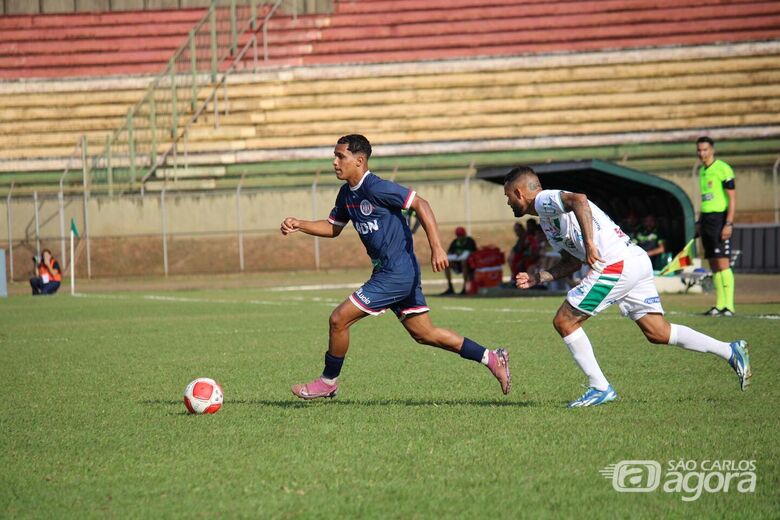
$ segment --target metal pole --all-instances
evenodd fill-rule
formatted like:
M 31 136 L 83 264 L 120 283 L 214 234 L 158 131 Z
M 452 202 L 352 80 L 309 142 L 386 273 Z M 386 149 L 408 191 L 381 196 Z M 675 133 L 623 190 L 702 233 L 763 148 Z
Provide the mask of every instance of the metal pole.
M 238 38 L 237 26 L 236 7 L 236 0 L 231 0 L 230 5 L 230 12 L 231 34 L 231 56 L 235 56 L 237 52 Z
M 171 105 L 172 113 L 171 138 L 176 140 L 178 131 L 178 109 L 176 83 L 176 64 L 173 56 L 170 60 L 170 65 L 171 74 L 170 72 L 171 92 Z
M 192 77 L 191 80 L 192 83 L 191 88 L 191 111 L 195 112 L 197 105 L 197 97 L 198 93 L 197 84 L 197 47 L 194 29 L 189 32 L 190 42 L 191 68 Z
M 69 268 L 70 272 L 71 292 L 70 290 L 72 296 L 75 295 L 75 269 L 74 246 L 74 234 L 72 228 L 70 231 L 70 251 Z
M 251 29 L 256 32 L 257 26 L 257 0 L 251 0 L 250 8 L 251 16 Z
M 135 151 L 135 144 L 133 126 L 133 111 L 130 109 L 127 116 L 128 149 L 130 166 L 131 188 L 132 190 L 135 184 L 136 176 Z
M 107 152 L 106 157 L 107 179 L 109 187 L 109 196 L 113 196 L 113 178 L 112 155 L 113 135 L 109 135 L 107 138 L 106 147 Z
M 263 23 L 262 29 L 263 41 L 263 49 L 264 61 L 267 62 L 269 58 L 268 43 L 268 38 L 267 23 Z
M 780 197 L 778 193 L 778 169 L 780 166 L 780 156 L 775 162 L 773 168 L 773 190 L 774 212 L 774 223 L 780 223 L 780 203 L 779 201 Z
M 320 170 L 317 170 L 313 181 L 311 190 L 312 198 L 312 219 L 315 220 L 317 219 L 317 188 L 318 182 L 321 172 Z M 314 239 L 314 250 L 315 268 L 318 272 L 320 269 L 320 250 L 319 237 L 315 236 Z
M 33 195 L 34 209 L 35 232 L 36 242 L 36 253 L 39 258 L 41 254 L 40 235 L 39 219 L 38 196 L 37 191 L 34 191 Z
M 470 186 L 470 179 L 474 172 L 475 163 L 473 160 L 470 164 L 464 180 L 464 201 L 466 221 L 466 227 L 468 235 L 472 234 L 471 221 L 472 218 L 471 213 Z
M 160 195 L 161 203 L 161 215 L 162 233 L 163 251 L 164 273 L 167 278 L 168 275 L 168 259 L 167 236 L 167 220 L 165 198 L 166 189 L 164 184 Z
M 217 58 L 217 26 L 216 13 L 213 3 L 209 11 L 210 21 L 211 47 L 211 77 L 212 81 L 216 81 L 218 69 Z
M 84 235 L 86 244 L 87 256 L 87 270 L 88 278 L 91 279 L 91 250 L 89 224 L 89 215 L 88 211 L 89 193 L 88 168 L 87 157 L 87 143 L 86 136 L 82 136 L 82 146 L 83 194 L 84 231 Z
M 236 189 L 236 199 L 237 221 L 238 240 L 239 252 L 240 271 L 244 272 L 245 268 L 244 247 L 244 237 L 242 223 L 241 198 L 241 190 L 245 174 L 243 172 Z
M 61 252 L 60 259 L 66 259 L 65 252 L 66 254 L 65 235 L 64 199 L 64 195 L 61 187 L 58 193 L 59 217 L 60 238 L 61 246 Z
M 16 182 L 12 181 L 10 187 L 9 192 L 6 199 L 7 203 L 7 214 L 8 236 L 9 258 L 9 272 L 10 280 L 13 281 L 14 277 L 13 245 L 12 238 L 12 217 L 11 198 L 15 183 Z
M 150 168 L 154 168 L 157 163 L 157 123 L 156 106 L 154 92 L 150 97 L 150 131 L 151 135 Z M 175 95 L 175 88 L 174 91 L 174 104 L 176 100 Z M 176 124 L 176 121 L 174 121 L 174 128 Z

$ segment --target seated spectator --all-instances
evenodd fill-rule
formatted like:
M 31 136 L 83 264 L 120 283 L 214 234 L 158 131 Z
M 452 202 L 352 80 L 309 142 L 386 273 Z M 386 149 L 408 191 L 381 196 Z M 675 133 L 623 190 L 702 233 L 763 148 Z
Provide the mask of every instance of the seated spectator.
M 632 209 L 630 209 L 623 220 L 619 224 L 622 231 L 627 235 L 633 239 L 636 235 L 640 227 L 638 218 L 636 212 Z
M 33 295 L 43 295 L 54 294 L 59 289 L 61 281 L 61 270 L 58 262 L 52 255 L 50 250 L 44 248 L 40 262 L 37 257 L 32 258 L 36 263 L 35 269 L 37 276 L 30 279 L 30 283 Z
M 642 224 L 638 229 L 635 235 L 632 236 L 633 242 L 646 251 L 652 262 L 653 270 L 661 270 L 668 262 L 668 255 L 666 254 L 665 241 L 659 234 L 657 228 L 656 219 L 651 213 L 642 218 Z
M 529 272 L 539 262 L 539 246 L 536 233 L 538 229 L 538 223 L 534 220 L 529 220 L 527 224 L 528 228 L 527 232 L 520 222 L 515 223 L 514 230 L 518 238 L 510 252 L 508 261 L 513 280 L 518 272 Z
M 472 273 L 467 261 L 469 255 L 477 249 L 476 243 L 473 238 L 467 236 L 465 228 L 461 227 L 457 227 L 455 231 L 456 237 L 449 246 L 448 253 L 449 266 L 444 270 L 448 285 L 448 288 L 442 295 L 454 294 L 454 290 L 452 282 L 452 271 L 463 274 L 464 280 L 463 288 L 460 294 L 466 294 L 468 283 L 471 279 Z

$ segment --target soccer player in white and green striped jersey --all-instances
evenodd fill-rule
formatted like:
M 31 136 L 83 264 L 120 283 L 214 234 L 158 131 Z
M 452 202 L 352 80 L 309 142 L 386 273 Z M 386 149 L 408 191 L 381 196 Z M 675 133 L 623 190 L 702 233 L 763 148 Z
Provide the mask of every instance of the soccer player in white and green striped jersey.
M 672 324 L 665 319 L 658 292 L 655 286 L 651 261 L 644 250 L 634 244 L 612 220 L 583 194 L 556 190 L 543 190 L 536 174 L 530 167 L 518 167 L 508 173 L 503 183 L 508 204 L 516 216 L 535 215 L 540 217 L 540 224 L 551 245 L 561 253 L 561 260 L 551 268 L 533 273 L 519 272 L 515 280 L 518 288 L 525 289 L 571 275 L 585 263 L 591 268 L 579 285 L 570 290 L 554 319 L 554 326 L 568 348 L 577 364 L 589 379 L 589 388 L 582 396 L 568 404 L 573 408 L 599 405 L 615 400 L 617 394 L 604 375 L 595 357 L 591 343 L 581 324 L 616 302 L 623 315 L 633 320 L 651 343 L 676 345 L 687 350 L 715 354 L 728 362 L 737 374 L 743 391 L 747 388 L 751 375 L 747 341 L 739 340 L 729 343 L 720 341 L 682 325 Z

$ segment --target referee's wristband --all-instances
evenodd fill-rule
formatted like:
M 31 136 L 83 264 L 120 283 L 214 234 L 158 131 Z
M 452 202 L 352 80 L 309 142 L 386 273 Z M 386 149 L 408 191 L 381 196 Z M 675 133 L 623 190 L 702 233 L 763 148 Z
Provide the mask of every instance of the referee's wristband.
M 724 225 L 725 226 L 733 226 L 733 222 L 731 221 L 726 221 Z

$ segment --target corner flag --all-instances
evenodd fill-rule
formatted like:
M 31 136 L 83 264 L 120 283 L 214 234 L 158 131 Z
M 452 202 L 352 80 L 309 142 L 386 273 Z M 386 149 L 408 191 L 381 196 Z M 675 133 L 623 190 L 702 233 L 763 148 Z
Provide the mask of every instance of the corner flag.
M 659 276 L 663 276 L 674 273 L 681 270 L 685 267 L 693 264 L 693 259 L 696 255 L 695 239 L 691 239 L 688 243 L 671 261 L 668 265 L 663 268 L 659 274 Z
M 80 236 L 74 219 L 72 218 L 70 222 L 70 223 L 71 230 L 76 239 L 80 239 Z
M 70 260 L 69 267 L 70 271 L 71 287 L 71 295 L 75 295 L 75 265 L 74 242 L 74 237 L 80 240 L 80 237 L 76 225 L 75 220 L 71 217 L 70 238 Z

